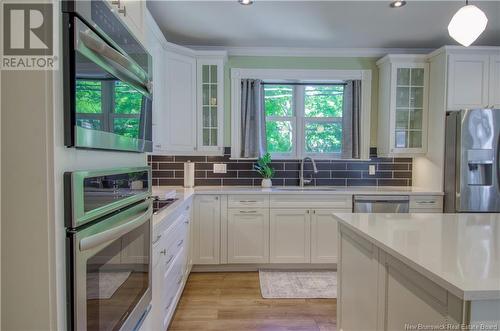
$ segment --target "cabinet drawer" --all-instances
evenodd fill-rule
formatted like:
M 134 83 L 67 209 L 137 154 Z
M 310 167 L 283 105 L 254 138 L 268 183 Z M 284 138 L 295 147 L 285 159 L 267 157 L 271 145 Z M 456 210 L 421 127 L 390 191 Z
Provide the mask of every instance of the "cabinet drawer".
M 231 208 L 269 208 L 269 195 L 230 195 L 228 198 L 228 207 Z
M 442 211 L 443 207 L 443 201 L 442 196 L 410 196 L 410 210 L 413 209 L 428 209 L 426 210 L 432 209 Z
M 162 294 L 161 305 L 161 312 L 163 320 L 163 328 L 166 329 L 170 321 L 172 314 L 171 312 L 175 309 L 176 299 L 184 277 L 183 270 L 182 270 L 184 255 L 186 253 L 182 249 L 174 259 L 172 266 L 167 271 L 164 275 L 163 282 L 165 289 Z
M 288 194 L 286 195 L 271 195 L 270 200 L 270 205 L 274 208 L 307 208 L 312 209 L 317 208 L 340 209 L 347 209 L 352 210 L 352 195 L 326 195 L 318 194 L 302 195 Z

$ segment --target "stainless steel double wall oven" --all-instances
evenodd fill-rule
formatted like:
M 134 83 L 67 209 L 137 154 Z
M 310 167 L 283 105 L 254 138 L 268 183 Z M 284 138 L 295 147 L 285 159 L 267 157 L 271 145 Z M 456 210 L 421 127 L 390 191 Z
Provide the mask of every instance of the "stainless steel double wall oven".
M 152 151 L 152 58 L 140 43 L 120 20 L 117 13 L 110 8 L 110 1 L 98 0 L 75 1 L 63 1 L 63 56 L 65 127 L 65 146 L 72 147 L 141 152 Z
M 65 174 L 66 219 L 67 237 L 67 259 L 68 329 L 101 331 L 108 330 L 134 330 L 147 314 L 151 300 L 151 234 L 152 224 L 151 171 L 149 167 L 140 167 L 102 171 L 78 171 Z

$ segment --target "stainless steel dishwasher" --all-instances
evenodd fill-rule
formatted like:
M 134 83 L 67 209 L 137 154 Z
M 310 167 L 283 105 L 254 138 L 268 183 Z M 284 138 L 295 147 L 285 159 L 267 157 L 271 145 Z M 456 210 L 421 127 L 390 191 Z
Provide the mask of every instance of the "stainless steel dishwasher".
M 355 195 L 354 197 L 353 212 L 358 213 L 409 213 L 409 197 L 402 195 Z

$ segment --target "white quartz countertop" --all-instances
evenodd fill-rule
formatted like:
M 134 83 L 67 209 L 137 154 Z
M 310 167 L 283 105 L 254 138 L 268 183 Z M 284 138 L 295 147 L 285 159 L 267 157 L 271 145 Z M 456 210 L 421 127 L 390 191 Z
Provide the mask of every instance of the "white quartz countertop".
M 435 282 L 455 295 L 465 300 L 500 299 L 500 214 L 358 214 L 336 213 L 337 219 L 345 226 L 383 250 Z
M 307 186 L 303 188 L 291 186 L 279 186 L 265 189 L 260 187 L 238 186 L 202 186 L 191 189 L 185 189 L 181 187 L 155 186 L 152 192 L 160 192 L 174 189 L 180 192 L 188 192 L 188 194 L 275 194 L 330 194 L 334 195 L 351 194 L 402 195 L 443 195 L 443 192 L 428 190 L 415 187 L 343 187 L 319 186 L 315 187 Z
M 168 206 L 153 214 L 153 227 L 157 226 L 161 222 L 187 203 L 187 202 L 191 200 L 194 194 L 194 190 L 190 189 L 166 187 L 154 187 L 152 191 L 152 196 L 162 196 L 165 192 L 175 190 L 176 192 L 176 197 L 177 201 Z

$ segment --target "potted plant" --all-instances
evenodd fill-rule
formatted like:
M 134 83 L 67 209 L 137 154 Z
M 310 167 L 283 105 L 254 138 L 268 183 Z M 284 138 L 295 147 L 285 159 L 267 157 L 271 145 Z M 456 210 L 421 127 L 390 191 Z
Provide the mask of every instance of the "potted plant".
M 268 152 L 266 154 L 259 158 L 254 166 L 254 168 L 263 178 L 261 185 L 265 188 L 269 188 L 273 185 L 271 179 L 274 175 L 275 171 L 274 170 L 271 166 L 271 156 Z

